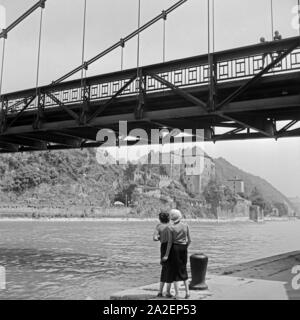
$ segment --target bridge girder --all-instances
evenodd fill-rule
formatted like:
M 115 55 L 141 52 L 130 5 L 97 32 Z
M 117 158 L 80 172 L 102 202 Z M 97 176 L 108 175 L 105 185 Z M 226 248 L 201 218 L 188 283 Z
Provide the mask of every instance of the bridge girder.
M 1 98 L 3 109 L 1 116 L 0 148 L 2 152 L 15 151 L 51 150 L 102 146 L 101 142 L 95 140 L 99 129 L 107 128 L 119 134 L 119 121 L 127 121 L 129 131 L 136 128 L 144 129 L 148 133 L 153 129 L 203 129 L 205 141 L 219 141 L 243 139 L 279 138 L 300 136 L 300 129 L 294 128 L 300 119 L 300 37 L 265 44 L 235 49 L 215 53 L 210 57 L 215 71 L 210 73 L 206 55 L 173 61 L 165 63 L 98 76 L 85 79 L 84 90 L 89 93 L 82 98 L 82 81 L 76 80 L 4 95 Z M 259 68 L 265 53 L 277 55 L 266 68 Z M 277 121 L 290 121 L 278 131 Z M 217 128 L 223 128 L 226 133 L 219 134 Z M 216 90 L 211 94 L 211 85 L 212 81 Z M 217 79 L 210 81 L 209 76 L 215 75 Z M 34 103 L 38 92 L 38 101 Z M 277 67 L 280 60 L 282 67 Z M 250 63 L 253 64 L 246 70 Z

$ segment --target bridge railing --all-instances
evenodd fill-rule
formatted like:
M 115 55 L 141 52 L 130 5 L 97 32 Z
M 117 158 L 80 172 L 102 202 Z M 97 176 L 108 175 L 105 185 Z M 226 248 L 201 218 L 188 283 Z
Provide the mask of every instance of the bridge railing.
M 250 78 L 254 76 L 260 72 L 264 66 L 266 66 L 272 62 L 278 55 L 282 53 L 282 50 L 273 51 L 265 52 L 258 54 L 253 54 L 248 56 L 235 58 L 233 59 L 220 61 L 217 66 L 218 70 L 218 79 L 220 82 L 225 81 L 237 80 Z M 275 75 L 283 73 L 295 72 L 300 70 L 300 47 L 286 57 L 279 63 L 267 74 L 265 76 Z
M 229 81 L 235 81 L 243 79 L 250 79 L 258 73 L 282 52 L 288 50 L 292 45 L 299 44 L 297 48 L 288 55 L 265 76 L 276 75 L 300 71 L 300 38 L 296 37 L 279 41 L 238 48 L 215 53 L 212 56 L 216 70 L 217 83 L 221 83 Z M 142 70 L 145 74 L 153 72 L 179 88 L 188 88 L 198 86 L 204 86 L 208 84 L 210 75 L 207 54 L 199 56 L 143 67 Z M 132 78 L 138 73 L 136 69 L 123 71 L 92 77 L 86 79 L 86 85 L 89 90 L 91 102 L 105 100 L 112 97 Z M 59 106 L 45 92 L 50 92 L 63 103 L 66 105 L 73 105 L 81 103 L 83 99 L 83 90 L 81 80 L 76 80 L 54 85 L 39 88 L 40 93 L 44 95 L 45 103 L 45 108 L 51 108 Z M 12 113 L 19 112 L 25 105 L 24 98 L 29 98 L 35 95 L 35 89 L 15 93 L 3 95 L 2 99 L 7 102 L 8 113 Z M 151 93 L 169 90 L 165 85 L 148 75 L 145 76 L 146 88 L 146 92 Z M 139 79 L 135 79 L 120 95 L 120 97 L 130 97 L 139 93 Z M 36 103 L 34 100 L 26 110 L 32 110 L 36 109 Z

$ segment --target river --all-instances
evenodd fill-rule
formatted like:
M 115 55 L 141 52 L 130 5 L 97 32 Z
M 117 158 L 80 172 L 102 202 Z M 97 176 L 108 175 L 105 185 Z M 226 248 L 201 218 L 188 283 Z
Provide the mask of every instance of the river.
M 159 262 L 159 244 L 152 241 L 152 235 L 156 222 L 146 221 L 35 221 L 0 221 L 0 265 L 6 267 L 6 290 L 0 290 L 0 299 L 108 299 L 111 293 L 131 287 L 153 283 L 159 280 L 160 267 Z M 189 222 L 193 241 L 189 253 L 202 252 L 209 256 L 209 269 L 220 267 L 286 252 L 300 249 L 300 220 L 295 221 L 272 221 L 260 224 L 249 222 Z

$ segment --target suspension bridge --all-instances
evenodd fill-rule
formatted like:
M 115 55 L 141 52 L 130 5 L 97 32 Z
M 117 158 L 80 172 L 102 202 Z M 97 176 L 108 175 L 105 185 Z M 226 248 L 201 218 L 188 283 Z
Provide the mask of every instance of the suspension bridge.
M 0 153 L 92 147 L 99 147 L 105 142 L 96 140 L 97 132 L 103 128 L 109 129 L 118 134 L 120 121 L 127 121 L 129 130 L 141 128 L 150 134 L 151 129 L 194 129 L 203 129 L 205 141 L 217 141 L 271 138 L 276 139 L 300 136 L 300 129 L 295 127 L 300 120 L 300 36 L 217 52 L 211 51 L 206 54 L 173 61 L 165 61 L 165 49 L 162 63 L 142 67 L 139 62 L 139 38 L 141 33 L 159 21 L 163 21 L 164 27 L 168 17 L 174 10 L 178 10 L 188 0 L 181 0 L 142 26 L 139 6 L 138 29 L 86 62 L 83 37 L 82 64 L 46 86 L 39 86 L 39 71 L 40 45 L 42 34 L 43 12 L 45 8 L 46 0 L 40 0 L 0 34 L 3 39 L 3 57 L 8 36 L 13 29 L 36 10 L 41 10 L 36 87 L 28 90 L 1 94 L 0 133 Z M 85 72 L 91 64 L 118 48 L 121 48 L 121 71 L 88 77 Z M 137 68 L 123 70 L 123 51 L 126 47 L 126 42 L 137 36 Z M 80 72 L 82 76 L 77 80 L 67 80 Z M 127 141 L 128 146 L 140 140 L 138 136 L 136 141 Z M 226 132 L 218 133 L 218 128 Z M 83 28 L 85 34 L 85 18 Z M 0 88 L 2 87 L 2 71 Z M 84 9 L 86 15 L 86 1 Z M 285 125 L 279 125 L 284 121 Z

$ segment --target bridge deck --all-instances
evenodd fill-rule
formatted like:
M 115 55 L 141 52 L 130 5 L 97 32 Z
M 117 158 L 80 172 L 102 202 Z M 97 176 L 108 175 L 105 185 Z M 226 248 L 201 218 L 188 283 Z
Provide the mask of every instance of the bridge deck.
M 135 69 L 87 78 L 83 84 L 81 80 L 77 80 L 41 87 L 36 98 L 36 89 L 33 89 L 2 95 L 3 109 L 0 120 L 1 131 L 0 138 L 0 152 L 10 152 L 99 146 L 102 142 L 96 141 L 97 131 L 101 128 L 108 128 L 118 132 L 120 120 L 128 121 L 128 129 L 143 128 L 148 132 L 152 129 L 170 128 L 187 129 L 204 129 L 204 138 L 208 141 L 261 138 L 275 138 L 300 136 L 300 129 L 288 130 L 300 120 L 300 37 L 265 44 L 261 44 L 214 53 L 212 58 L 215 77 L 216 103 L 212 108 L 209 102 L 212 86 L 210 82 L 210 69 L 207 55 L 199 56 Z M 234 99 L 218 108 L 218 104 L 242 87 L 259 74 L 263 68 L 291 47 L 290 52 L 267 73 Z M 291 125 L 280 131 L 276 126 L 277 121 L 291 121 Z M 217 134 L 216 127 L 228 128 L 228 134 Z M 143 111 L 137 116 L 137 107 Z

